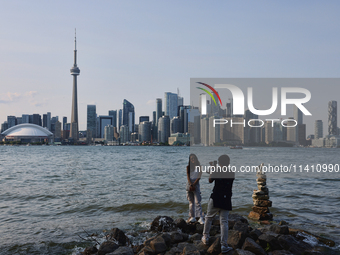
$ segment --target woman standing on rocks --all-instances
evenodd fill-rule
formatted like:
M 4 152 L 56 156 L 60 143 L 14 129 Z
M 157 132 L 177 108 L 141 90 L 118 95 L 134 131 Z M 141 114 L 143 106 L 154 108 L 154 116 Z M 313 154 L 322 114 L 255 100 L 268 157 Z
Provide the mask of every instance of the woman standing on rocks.
M 204 224 L 204 219 L 203 219 L 201 203 L 201 196 L 199 180 L 200 180 L 202 172 L 200 171 L 194 171 L 196 170 L 196 166 L 200 166 L 200 162 L 198 160 L 197 156 L 194 154 L 190 154 L 189 158 L 189 162 L 187 168 L 187 179 L 188 181 L 186 187 L 187 194 L 187 198 L 189 202 L 189 219 L 187 220 L 188 224 L 190 221 L 191 223 L 196 222 L 197 219 L 200 224 Z

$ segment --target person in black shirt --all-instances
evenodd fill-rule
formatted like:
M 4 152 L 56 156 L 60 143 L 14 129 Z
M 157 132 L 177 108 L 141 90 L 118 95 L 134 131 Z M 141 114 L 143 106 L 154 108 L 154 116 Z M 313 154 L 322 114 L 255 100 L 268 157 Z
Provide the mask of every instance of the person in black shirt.
M 214 218 L 217 213 L 219 213 L 220 220 L 221 236 L 221 250 L 223 254 L 233 249 L 228 246 L 227 242 L 228 236 L 228 215 L 232 208 L 231 198 L 232 196 L 232 187 L 235 175 L 230 169 L 229 165 L 230 163 L 230 159 L 228 155 L 223 155 L 219 157 L 218 162 L 219 166 L 216 165 L 216 161 L 209 163 L 214 167 L 214 171 L 210 171 L 209 183 L 215 182 L 213 190 L 208 203 L 208 207 L 207 214 L 205 218 L 205 222 L 203 232 L 202 242 L 205 244 L 209 244 L 209 234 L 213 218 Z

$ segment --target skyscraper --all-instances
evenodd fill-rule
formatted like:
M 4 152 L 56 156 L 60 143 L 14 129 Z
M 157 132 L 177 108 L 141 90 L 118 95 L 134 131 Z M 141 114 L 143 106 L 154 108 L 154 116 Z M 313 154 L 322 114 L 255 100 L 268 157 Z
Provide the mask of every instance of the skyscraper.
M 76 41 L 76 37 L 75 35 L 75 40 L 74 59 L 74 64 L 72 68 L 71 67 L 70 72 L 73 77 L 73 85 L 72 104 L 71 117 L 70 136 L 68 136 L 74 140 L 74 141 L 78 141 L 78 129 L 79 131 L 78 122 L 78 117 L 77 98 L 77 76 L 79 75 L 80 71 L 80 70 L 77 66 L 77 61 L 76 63 L 77 58 Z
M 123 105 L 123 117 L 122 124 L 127 126 L 129 130 L 130 133 L 132 133 L 134 132 L 135 118 L 135 112 L 133 104 L 132 104 L 128 101 L 125 99 L 124 98 Z
M 96 105 L 87 105 L 87 134 L 91 134 L 89 135 L 93 138 L 96 138 Z
M 117 127 L 117 110 L 109 110 L 108 115 L 113 117 L 113 125 L 112 123 L 113 127 Z
M 122 109 L 119 110 L 118 121 L 118 130 L 120 130 L 120 128 L 122 125 L 122 120 L 123 116 L 122 118 L 123 113 L 122 115 Z
M 328 134 L 331 135 L 337 135 L 337 101 L 330 101 L 328 105 Z
M 158 126 L 158 122 L 159 118 L 163 117 L 162 116 L 162 99 L 158 98 L 156 100 L 156 117 L 155 126 Z
M 169 116 L 170 120 L 171 119 L 176 116 L 177 116 L 178 108 L 178 95 L 174 93 L 166 92 L 165 91 L 164 98 L 165 115 Z
M 318 139 L 323 137 L 323 124 L 322 120 L 316 120 L 315 123 L 315 130 L 314 139 Z
M 158 141 L 163 143 L 167 143 L 170 135 L 170 120 L 169 116 L 166 115 L 161 117 L 158 122 Z

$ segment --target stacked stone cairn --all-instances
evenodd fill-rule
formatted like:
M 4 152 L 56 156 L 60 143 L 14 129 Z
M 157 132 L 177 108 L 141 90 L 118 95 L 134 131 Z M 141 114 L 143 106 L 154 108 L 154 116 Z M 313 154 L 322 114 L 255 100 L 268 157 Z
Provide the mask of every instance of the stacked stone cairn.
M 258 189 L 253 191 L 253 195 L 252 195 L 254 207 L 253 205 L 252 210 L 247 217 L 254 220 L 261 221 L 272 220 L 274 216 L 270 213 L 269 209 L 272 205 L 272 201 L 269 200 L 269 190 L 266 185 L 267 181 L 267 177 L 266 175 L 262 170 L 263 163 L 258 167 L 256 175 L 257 179 L 256 180 Z

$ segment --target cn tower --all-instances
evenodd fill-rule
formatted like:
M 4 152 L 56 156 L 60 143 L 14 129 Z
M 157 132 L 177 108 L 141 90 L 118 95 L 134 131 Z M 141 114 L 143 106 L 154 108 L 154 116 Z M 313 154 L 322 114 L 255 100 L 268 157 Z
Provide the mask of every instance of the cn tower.
M 78 133 L 79 129 L 78 124 L 78 118 L 77 89 L 77 77 L 80 73 L 80 69 L 77 66 L 77 59 L 76 40 L 76 31 L 75 34 L 75 40 L 74 59 L 74 64 L 72 68 L 71 67 L 70 72 L 73 77 L 73 85 L 72 104 L 71 118 L 70 129 L 70 133 L 69 138 L 73 139 L 74 143 L 78 141 Z

